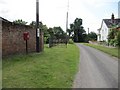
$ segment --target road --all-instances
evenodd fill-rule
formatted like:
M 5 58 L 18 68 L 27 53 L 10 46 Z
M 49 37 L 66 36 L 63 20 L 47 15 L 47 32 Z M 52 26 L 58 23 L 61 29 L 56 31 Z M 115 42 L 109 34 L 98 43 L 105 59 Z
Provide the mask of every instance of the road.
M 76 44 L 80 49 L 80 61 L 78 73 L 77 73 L 74 81 L 73 88 L 118 88 L 118 62 L 117 58 L 114 58 L 111 56 L 93 48 L 80 44 Z

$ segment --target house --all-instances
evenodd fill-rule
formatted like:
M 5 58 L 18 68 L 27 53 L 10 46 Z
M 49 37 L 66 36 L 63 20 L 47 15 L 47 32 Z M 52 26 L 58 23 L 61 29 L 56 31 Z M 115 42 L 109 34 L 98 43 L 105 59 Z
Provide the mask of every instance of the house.
M 115 26 L 116 26 L 120 25 L 120 19 L 116 19 L 114 18 L 114 14 L 112 14 L 111 19 L 103 19 L 101 25 L 100 29 L 98 29 L 98 32 L 97 41 L 104 41 L 108 42 L 108 37 L 110 29 L 114 27 Z
M 118 3 L 118 18 L 120 18 L 120 0 Z

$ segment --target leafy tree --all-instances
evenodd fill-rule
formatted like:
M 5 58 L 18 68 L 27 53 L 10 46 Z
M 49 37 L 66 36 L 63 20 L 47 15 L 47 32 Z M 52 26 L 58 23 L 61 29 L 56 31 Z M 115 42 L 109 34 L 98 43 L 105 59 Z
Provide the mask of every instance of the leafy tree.
M 54 36 L 54 33 L 53 28 L 49 28 L 48 31 L 48 32 L 50 36 Z
M 88 40 L 97 40 L 97 34 L 94 32 L 90 32 L 88 35 Z
M 47 25 L 45 25 L 41 22 L 39 22 L 39 28 L 44 34 L 44 42 L 46 43 L 47 40 L 50 35 L 48 31 L 48 29 Z M 36 27 L 36 22 L 34 21 L 33 20 L 30 24 L 30 26 Z
M 39 22 L 39 29 L 43 31 L 45 35 L 45 32 L 46 34 L 48 29 L 47 25 L 45 25 L 41 22 Z M 30 26 L 36 27 L 36 22 L 34 21 L 33 20 L 30 24 Z
M 26 25 L 28 22 L 21 20 L 23 19 L 20 19 L 13 21 L 14 23 L 19 24 Z
M 118 27 L 116 25 L 112 25 L 112 26 L 109 33 L 108 37 L 108 41 L 109 45 L 115 46 L 119 45 L 119 39 L 118 41 L 119 36 L 119 32 L 116 28 Z
M 108 39 L 114 39 L 117 34 L 117 30 L 110 29 L 109 36 L 108 34 Z
M 30 24 L 30 26 L 34 26 L 35 27 L 36 26 L 36 22 L 34 21 L 33 20 Z
M 119 48 L 120 48 L 120 31 L 118 31 L 117 39 Z
M 75 42 L 84 42 L 85 40 L 85 38 L 86 34 L 85 36 L 86 33 L 83 26 L 82 25 L 82 19 L 81 18 L 77 18 L 75 19 L 73 24 L 70 24 L 70 30 L 71 28 L 70 33 L 71 35 L 71 32 L 74 32 L 73 38 Z
M 74 25 L 72 24 L 70 24 L 70 29 L 67 29 L 67 31 L 69 35 L 70 38 L 71 35 L 74 30 Z
M 45 26 L 42 22 L 39 22 L 39 28 L 43 33 L 44 31 L 44 39 L 45 43 L 48 43 L 49 42 L 49 38 L 64 38 L 66 35 L 62 28 L 60 26 L 58 27 L 49 28 L 49 30 L 46 24 Z M 29 24 L 34 27 L 36 26 L 36 22 L 34 21 L 33 21 Z
M 53 28 L 54 32 L 54 36 L 57 38 L 61 38 L 64 37 L 64 32 L 61 27 L 55 27 Z

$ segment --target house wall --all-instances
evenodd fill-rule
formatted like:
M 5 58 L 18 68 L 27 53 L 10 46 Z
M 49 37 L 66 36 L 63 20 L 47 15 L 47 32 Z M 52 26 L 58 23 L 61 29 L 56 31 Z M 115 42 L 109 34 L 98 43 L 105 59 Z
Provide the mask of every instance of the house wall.
M 2 22 L 2 55 L 4 56 L 13 54 L 24 53 L 26 52 L 26 41 L 24 41 L 23 37 L 23 33 L 25 32 L 29 32 L 30 38 L 28 41 L 28 52 L 32 52 L 36 51 L 36 32 L 35 28 L 25 25 L 14 24 L 10 22 Z
M 0 18 L 0 89 L 2 90 L 2 22 Z
M 97 41 L 100 41 L 100 34 L 98 34 L 97 37 Z
M 98 29 L 97 40 L 98 41 L 100 41 L 101 38 L 100 29 Z
M 120 18 L 120 0 L 118 3 L 118 18 Z
M 100 41 L 108 41 L 107 37 L 108 38 L 109 29 L 106 25 L 104 21 L 103 21 L 100 32 L 101 36 Z

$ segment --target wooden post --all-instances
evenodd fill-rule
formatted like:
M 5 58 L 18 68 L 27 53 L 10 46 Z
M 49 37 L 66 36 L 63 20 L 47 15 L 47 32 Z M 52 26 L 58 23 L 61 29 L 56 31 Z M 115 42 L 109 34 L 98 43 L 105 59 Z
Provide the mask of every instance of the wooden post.
M 40 42 L 39 44 L 40 38 L 39 40 L 40 35 L 39 24 L 39 0 L 36 0 L 36 52 L 40 52 Z
M 26 39 L 26 54 L 28 54 L 28 43 Z

